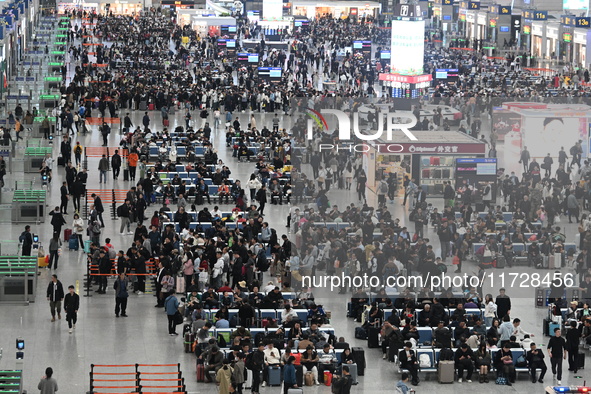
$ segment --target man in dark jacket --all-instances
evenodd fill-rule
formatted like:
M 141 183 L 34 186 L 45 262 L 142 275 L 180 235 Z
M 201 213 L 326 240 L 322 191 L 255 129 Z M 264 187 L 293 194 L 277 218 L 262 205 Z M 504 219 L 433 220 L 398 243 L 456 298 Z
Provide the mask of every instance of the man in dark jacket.
M 102 215 L 104 211 L 104 209 L 101 198 L 93 192 L 91 196 L 93 199 L 94 203 L 94 207 L 97 212 L 97 216 L 101 223 L 101 227 L 105 227 L 104 221 Z
M 464 369 L 468 370 L 467 371 L 466 381 L 469 383 L 471 382 L 472 375 L 474 368 L 473 361 L 474 357 L 472 349 L 471 350 L 465 342 L 458 350 L 456 350 L 454 359 L 456 368 L 458 372 L 458 382 L 462 382 Z
M 256 194 L 256 200 L 257 200 L 259 204 L 259 208 L 256 210 L 262 215 L 263 215 L 266 202 L 267 202 L 266 187 L 264 184 L 258 191 Z
M 54 210 L 49 213 L 50 217 L 52 215 L 51 224 L 53 227 L 53 232 L 58 234 L 58 237 L 60 233 L 61 235 L 61 229 L 64 224 L 66 224 L 66 222 L 61 212 L 60 211 L 60 207 L 56 206 Z
M 419 364 L 415 353 L 412 349 L 411 350 L 412 346 L 411 342 L 405 342 L 404 349 L 400 351 L 399 356 L 400 363 L 402 368 L 409 370 L 412 378 L 412 385 L 418 385 L 419 381 L 418 374 L 418 370 Z
M 68 286 L 69 293 L 65 295 L 64 300 L 64 310 L 66 313 L 66 319 L 68 323 L 69 331 L 70 335 L 74 327 L 75 330 L 77 319 L 77 313 L 79 309 L 79 295 L 75 293 L 75 289 L 73 285 Z
M 102 294 L 106 294 L 107 280 L 107 275 L 111 273 L 112 264 L 105 250 L 102 248 L 100 249 L 99 268 L 98 266 L 100 275 L 99 280 L 99 288 L 96 293 Z
M 119 317 L 119 313 L 121 312 L 121 316 L 127 317 L 126 310 L 127 305 L 127 301 L 129 296 L 127 288 L 128 282 L 125 273 L 120 273 L 114 284 L 115 293 L 116 297 L 116 302 L 115 311 L 116 317 Z
M 539 383 L 543 383 L 543 379 L 547 370 L 547 367 L 544 360 L 545 357 L 543 352 L 541 349 L 537 349 L 535 343 L 530 343 L 530 349 L 527 353 L 526 357 L 530 371 L 532 383 L 536 383 L 536 379 Z M 541 368 L 541 373 L 538 381 L 536 378 L 536 372 L 537 368 Z
M 64 290 L 62 284 L 58 279 L 56 274 L 53 274 L 50 282 L 47 289 L 46 295 L 48 300 L 50 304 L 50 308 L 52 317 L 51 321 L 54 322 L 55 318 L 56 310 L 58 315 L 58 319 L 61 319 L 61 304 L 64 298 Z
M 113 171 L 113 178 L 114 180 L 118 179 L 119 173 L 120 175 L 120 170 L 122 162 L 121 156 L 119 155 L 118 150 L 116 150 L 111 158 L 111 167 Z
M 30 256 L 33 242 L 33 238 L 31 233 L 31 229 L 29 225 L 25 225 L 25 229 L 19 238 L 19 239 L 22 243 L 22 256 Z

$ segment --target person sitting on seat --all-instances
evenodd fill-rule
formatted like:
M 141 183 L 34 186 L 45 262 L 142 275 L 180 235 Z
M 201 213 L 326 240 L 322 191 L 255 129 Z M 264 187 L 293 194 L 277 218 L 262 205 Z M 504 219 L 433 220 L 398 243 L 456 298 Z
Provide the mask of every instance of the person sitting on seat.
M 415 353 L 412 349 L 411 350 L 412 346 L 411 342 L 405 342 L 404 349 L 399 352 L 399 356 L 400 364 L 403 369 L 407 369 L 410 373 L 412 378 L 412 385 L 419 385 L 418 370 L 418 361 Z

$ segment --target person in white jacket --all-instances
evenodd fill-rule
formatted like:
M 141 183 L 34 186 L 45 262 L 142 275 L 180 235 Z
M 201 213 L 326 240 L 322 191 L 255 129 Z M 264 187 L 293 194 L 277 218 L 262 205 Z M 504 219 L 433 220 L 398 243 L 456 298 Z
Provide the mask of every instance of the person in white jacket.
M 494 302 L 493 298 L 491 294 L 487 294 L 485 297 L 485 301 L 484 302 L 485 306 L 485 310 L 484 314 L 486 327 L 490 327 L 492 326 L 492 322 L 496 315 L 497 310 L 497 306 Z
M 250 178 L 246 183 L 246 187 L 249 189 L 250 193 L 250 201 L 254 201 L 256 196 L 256 192 L 262 187 L 262 183 L 259 181 L 255 174 L 251 174 Z

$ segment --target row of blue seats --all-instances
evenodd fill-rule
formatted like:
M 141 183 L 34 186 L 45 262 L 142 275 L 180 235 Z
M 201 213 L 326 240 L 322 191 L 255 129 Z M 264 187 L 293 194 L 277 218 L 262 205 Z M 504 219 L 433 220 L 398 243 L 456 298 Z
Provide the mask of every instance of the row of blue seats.
M 156 146 L 157 147 L 151 146 L 149 149 L 149 156 L 154 159 L 160 155 L 160 147 Z M 177 157 L 187 157 L 187 148 L 184 146 L 176 146 Z M 196 157 L 203 157 L 205 152 L 205 148 L 197 146 L 193 149 Z M 166 147 L 168 155 L 170 152 L 170 147 Z
M 189 222 L 189 229 L 196 230 L 199 226 L 204 231 L 208 229 L 213 227 L 212 223 L 198 222 Z M 229 222 L 223 222 L 226 229 L 229 230 L 234 230 L 237 228 L 243 229 L 244 227 L 243 223 Z M 164 222 L 162 226 L 173 225 L 177 233 L 181 231 L 179 223 L 168 222 Z
M 441 349 L 434 349 L 417 349 L 417 360 L 420 360 L 421 355 L 425 354 L 429 357 L 430 363 L 429 367 L 421 366 L 420 371 L 425 372 L 437 372 L 437 366 L 439 361 Z M 512 350 L 511 348 L 513 365 L 515 365 L 518 359 L 521 355 L 525 354 L 525 350 L 521 349 L 513 348 Z M 491 366 L 494 371 L 494 362 L 496 354 L 500 349 L 490 349 L 491 359 L 493 361 Z M 516 372 L 527 372 L 530 370 L 528 368 L 520 367 L 515 367 Z M 405 369 L 399 366 L 399 372 L 401 372 Z M 472 349 L 474 353 L 478 349 Z M 452 349 L 454 352 L 458 349 Z
M 230 339 L 232 332 L 237 329 L 229 328 L 215 328 L 210 329 L 210 337 L 211 336 L 216 338 L 219 333 L 223 336 L 227 343 L 230 344 Z M 259 333 L 268 333 L 278 329 L 269 328 L 271 329 L 261 328 L 249 328 L 248 330 L 253 338 Z M 318 327 L 319 331 L 326 335 L 335 335 L 335 330 L 331 327 Z M 287 340 L 289 337 L 290 328 L 285 328 L 285 339 Z M 212 334 L 211 332 L 215 330 Z
M 217 197 L 218 195 L 218 190 L 219 186 L 217 185 L 207 185 L 208 187 L 208 194 L 212 197 Z M 192 184 L 188 184 L 186 185 L 187 191 L 192 187 L 196 187 L 198 185 Z M 163 195 L 162 191 L 155 191 L 154 195 L 155 194 L 158 198 L 159 197 Z M 175 189 L 175 193 L 177 188 L 179 187 L 175 185 L 170 185 Z
M 190 211 L 186 211 L 191 217 L 192 221 L 197 221 L 198 219 L 197 218 L 198 212 Z M 233 212 L 222 212 L 221 215 L 222 218 L 226 218 L 231 216 Z M 165 212 L 171 221 L 174 220 L 174 212 L 168 211 L 170 212 Z M 240 215 L 241 213 L 244 217 L 245 212 L 239 212 Z
M 523 244 L 524 243 L 512 243 L 513 251 L 518 254 L 529 251 L 528 250 L 530 244 L 531 246 L 531 242 Z M 577 250 L 577 245 L 574 243 L 564 243 L 564 248 L 567 254 L 575 254 Z M 472 249 L 474 255 L 481 247 L 485 245 L 484 243 L 473 243 Z M 497 243 L 498 249 L 500 253 L 503 249 L 502 243 Z

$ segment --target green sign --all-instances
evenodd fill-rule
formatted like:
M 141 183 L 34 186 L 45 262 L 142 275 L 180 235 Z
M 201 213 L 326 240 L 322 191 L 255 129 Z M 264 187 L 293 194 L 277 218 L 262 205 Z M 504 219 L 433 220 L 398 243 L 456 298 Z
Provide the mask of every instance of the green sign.
M 67 38 L 67 35 L 61 34 L 56 35 L 57 38 Z
M 53 82 L 61 82 L 62 80 L 62 78 L 60 77 L 46 77 L 45 76 L 44 81 Z
M 40 94 L 39 99 L 44 100 L 55 100 L 59 99 L 60 96 L 58 95 L 41 95 Z
M 44 118 L 45 117 L 35 117 L 34 120 L 34 122 L 38 122 L 39 123 L 43 122 Z M 48 121 L 51 122 L 56 122 L 56 117 L 48 117 Z
M 61 62 L 49 62 L 48 65 L 51 66 L 62 66 L 65 64 Z
M 51 51 L 51 54 L 54 55 L 64 55 L 65 53 L 65 51 Z
M 58 27 L 58 29 L 56 30 L 61 31 L 66 31 L 70 29 L 63 27 Z
M 57 46 L 62 45 L 66 45 L 66 42 L 55 42 L 54 45 L 59 45 Z

